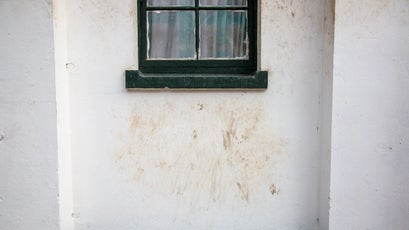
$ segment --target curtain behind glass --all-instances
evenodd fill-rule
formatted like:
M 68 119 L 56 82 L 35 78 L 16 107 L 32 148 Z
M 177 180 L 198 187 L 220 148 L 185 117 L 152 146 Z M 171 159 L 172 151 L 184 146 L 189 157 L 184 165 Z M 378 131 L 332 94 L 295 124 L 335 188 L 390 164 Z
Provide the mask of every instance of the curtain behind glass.
M 148 6 L 194 6 L 195 4 L 195 0 L 148 0 Z
M 195 27 L 195 11 L 148 11 L 147 15 L 148 17 L 148 59 L 192 59 L 196 58 Z
M 218 58 L 248 58 L 247 25 L 247 12 L 243 11 L 234 11 L 230 10 L 228 11 L 200 11 L 200 57 L 205 59 Z
M 225 58 L 232 59 L 237 58 L 244 59 L 248 58 L 248 37 L 247 12 L 240 10 L 200 10 L 199 15 L 199 55 L 196 54 L 195 29 L 195 20 L 194 11 L 148 11 L 148 58 L 152 59 L 156 58 L 171 59 L 190 59 L 198 57 L 200 59 L 208 59 Z M 186 5 L 194 4 L 194 0 L 149 0 L 148 3 L 155 6 L 163 6 Z M 201 0 L 202 4 L 221 6 L 230 5 L 242 6 L 246 4 L 247 0 Z
M 200 0 L 200 4 L 203 5 L 210 6 L 243 6 L 247 5 L 247 0 Z

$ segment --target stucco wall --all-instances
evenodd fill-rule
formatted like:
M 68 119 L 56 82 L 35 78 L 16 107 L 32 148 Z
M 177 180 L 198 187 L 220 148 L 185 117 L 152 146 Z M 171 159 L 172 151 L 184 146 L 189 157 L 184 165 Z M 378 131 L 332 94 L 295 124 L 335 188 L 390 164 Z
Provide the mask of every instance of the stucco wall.
M 320 99 L 323 73 L 324 21 L 324 1 L 261 1 L 261 69 L 269 71 L 269 89 L 263 92 L 236 91 L 232 92 L 192 92 L 148 91 L 128 92 L 124 89 L 124 70 L 137 68 L 137 41 L 135 1 L 87 1 L 73 0 L 67 2 L 67 67 L 69 79 L 73 165 L 74 222 L 77 229 L 317 229 L 320 162 L 320 122 L 321 112 Z
M 332 96 L 333 74 L 333 63 L 334 31 L 335 1 L 333 0 L 325 1 L 324 35 L 324 39 L 323 74 L 321 85 L 321 94 L 320 98 L 321 110 L 321 118 L 320 122 L 321 142 L 320 140 L 321 148 L 320 179 L 319 206 L 319 229 L 329 229 L 329 207 L 330 183 L 331 167 L 330 169 L 331 153 L 331 138 L 332 116 Z
M 52 6 L 50 1 L 36 1 L 24 0 L 18 1 L 6 0 L 0 2 L 0 116 L 0 229 L 4 230 L 25 229 L 58 229 L 59 224 L 58 213 L 58 192 L 56 124 L 56 102 L 54 78 L 54 62 Z
M 409 134 L 409 4 L 408 0 L 376 1 L 347 0 L 336 2 L 334 69 L 331 183 L 331 194 L 330 225 L 331 229 L 407 229 L 409 225 Z
M 319 229 L 407 229 L 409 217 L 409 156 L 409 67 L 409 4 L 407 0 L 336 1 L 334 25 L 334 1 L 318 1 L 265 0 L 261 2 L 260 69 L 269 71 L 269 89 L 261 92 L 125 91 L 124 86 L 124 70 L 137 68 L 136 1 L 55 0 L 52 8 L 50 1 L 0 1 L 0 60 L 0 208 L 0 229 L 59 229 L 92 229 Z M 336 38 L 332 44 L 334 26 Z M 55 19 L 53 32 L 52 11 Z

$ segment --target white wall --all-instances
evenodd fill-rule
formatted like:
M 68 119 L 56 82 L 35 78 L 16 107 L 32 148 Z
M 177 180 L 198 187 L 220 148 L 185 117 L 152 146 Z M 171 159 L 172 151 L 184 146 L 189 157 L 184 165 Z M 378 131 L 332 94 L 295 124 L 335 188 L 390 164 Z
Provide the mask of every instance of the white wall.
M 409 1 L 405 0 L 386 1 L 382 0 L 345 0 L 336 2 L 334 69 L 331 183 L 331 198 L 330 223 L 331 229 L 408 229 L 409 221 L 409 120 Z
M 0 229 L 4 230 L 23 229 L 58 229 L 59 224 L 58 211 L 57 149 L 56 134 L 56 103 L 54 79 L 54 57 L 51 6 L 50 1 L 37 1 L 23 0 L 19 1 L 3 0 L 0 4 L 0 96 Z
M 263 0 L 261 6 L 261 69 L 269 71 L 269 89 L 263 92 L 128 91 L 124 90 L 124 70 L 137 68 L 136 1 L 61 0 L 55 1 L 26 1 L 0 1 L 0 61 L 0 213 L 0 229 L 59 229 L 92 229 L 319 229 L 405 229 L 409 224 L 409 169 L 409 90 L 409 2 L 405 0 L 337 1 L 333 23 L 334 1 L 319 0 L 315 1 Z M 52 7 L 54 12 L 54 33 L 52 19 Z M 332 40 L 335 25 L 334 51 Z
M 57 112 L 57 131 L 58 153 L 59 191 L 59 196 L 60 200 L 59 204 L 60 226 L 61 229 L 73 229 L 72 212 L 73 214 L 72 167 L 71 134 L 70 101 L 68 68 L 70 64 L 67 64 L 67 37 L 65 0 L 53 0 L 54 32 L 54 43 L 56 48 L 55 51 L 55 78 L 56 90 Z
M 321 147 L 320 180 L 319 205 L 319 229 L 329 229 L 329 207 L 330 185 L 331 167 L 330 169 L 331 161 L 331 137 L 332 115 L 332 96 L 333 74 L 333 64 L 334 30 L 334 20 L 335 0 L 329 0 L 325 2 L 324 37 L 323 75 L 321 89 L 320 103 L 321 105 L 321 118 L 320 122 L 321 142 L 320 140 Z
M 73 168 L 74 221 L 76 229 L 317 229 L 320 174 L 320 133 L 319 129 L 321 113 L 320 99 L 324 64 L 324 0 L 314 1 L 261 1 L 261 69 L 269 71 L 269 89 L 263 92 L 191 92 L 148 91 L 128 92 L 124 88 L 124 70 L 137 68 L 137 49 L 135 1 L 67 0 L 67 66 L 69 73 L 69 102 L 71 121 Z

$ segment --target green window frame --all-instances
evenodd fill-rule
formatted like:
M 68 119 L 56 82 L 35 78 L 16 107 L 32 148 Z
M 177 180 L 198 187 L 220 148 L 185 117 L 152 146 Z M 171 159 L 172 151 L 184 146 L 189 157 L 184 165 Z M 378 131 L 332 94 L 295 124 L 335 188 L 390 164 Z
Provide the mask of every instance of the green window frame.
M 138 16 L 139 70 L 127 70 L 125 74 L 126 76 L 126 89 L 141 88 L 202 89 L 267 89 L 267 71 L 257 71 L 257 8 L 257 0 L 246 0 L 246 5 L 240 6 L 206 6 L 200 5 L 200 0 L 194 0 L 194 5 L 190 6 L 148 6 L 148 0 L 138 0 Z M 246 50 L 247 54 L 245 58 L 199 58 L 199 51 L 200 37 L 199 33 L 200 23 L 199 14 L 202 12 L 211 12 L 218 12 L 222 11 L 226 12 L 239 11 L 246 13 L 247 39 L 248 44 Z M 194 12 L 194 26 L 195 32 L 194 37 L 196 57 L 190 59 L 150 58 L 148 56 L 149 43 L 148 32 L 148 12 Z

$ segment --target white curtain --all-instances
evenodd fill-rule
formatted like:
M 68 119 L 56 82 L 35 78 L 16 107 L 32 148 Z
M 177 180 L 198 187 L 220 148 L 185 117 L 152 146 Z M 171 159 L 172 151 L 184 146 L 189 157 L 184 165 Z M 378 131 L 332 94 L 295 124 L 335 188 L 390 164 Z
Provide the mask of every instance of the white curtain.
M 242 10 L 199 10 L 199 53 L 196 53 L 196 46 L 195 11 L 148 11 L 148 58 L 177 59 L 193 59 L 197 58 L 202 59 L 227 58 L 248 58 L 248 41 L 247 12 Z M 155 6 L 194 5 L 194 0 L 149 0 L 148 5 Z M 214 5 L 218 6 L 233 5 L 242 6 L 246 4 L 246 0 L 201 0 L 201 5 Z

